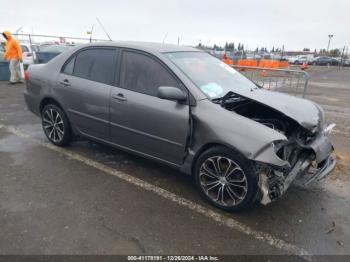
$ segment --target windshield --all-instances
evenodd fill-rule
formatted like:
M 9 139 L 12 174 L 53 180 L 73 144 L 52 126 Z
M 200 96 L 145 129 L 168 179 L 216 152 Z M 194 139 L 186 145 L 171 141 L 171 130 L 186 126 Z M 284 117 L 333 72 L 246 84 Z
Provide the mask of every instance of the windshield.
M 208 98 L 212 99 L 221 98 L 230 91 L 240 90 L 244 89 L 249 90 L 256 87 L 256 85 L 231 67 L 212 56 L 206 53 L 200 52 L 178 52 L 176 53 L 168 53 L 166 54 L 174 64 L 182 70 L 192 81 Z

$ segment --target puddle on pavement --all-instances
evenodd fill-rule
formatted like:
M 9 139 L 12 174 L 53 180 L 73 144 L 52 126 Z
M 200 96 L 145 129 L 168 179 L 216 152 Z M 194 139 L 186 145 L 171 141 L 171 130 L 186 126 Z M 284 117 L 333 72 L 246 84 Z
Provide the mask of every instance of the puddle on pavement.
M 5 134 L 4 136 L 0 136 L 0 154 L 5 153 L 9 154 L 10 156 L 13 161 L 10 165 L 17 166 L 21 165 L 24 163 L 25 159 L 25 153 L 26 155 L 28 149 L 34 146 L 32 145 L 31 145 L 29 141 L 26 141 L 22 139 L 17 136 L 10 134 Z
M 24 132 L 32 137 L 32 138 L 37 139 L 43 140 L 43 139 L 47 141 L 46 137 L 44 133 L 40 123 L 36 124 L 25 124 L 16 126 L 18 129 Z

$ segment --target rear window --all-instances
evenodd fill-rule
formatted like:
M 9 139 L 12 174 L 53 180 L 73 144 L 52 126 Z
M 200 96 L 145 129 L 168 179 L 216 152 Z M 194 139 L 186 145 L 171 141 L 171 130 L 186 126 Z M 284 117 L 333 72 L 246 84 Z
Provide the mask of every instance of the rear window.
M 63 72 L 64 73 L 70 75 L 74 74 L 73 73 L 74 67 L 75 57 L 72 57 L 64 67 Z
M 113 83 L 114 73 L 114 61 L 116 50 L 114 49 L 106 49 L 98 48 L 94 49 L 90 49 L 79 52 L 75 59 L 75 63 L 73 73 L 73 75 L 79 77 L 102 83 L 109 84 Z M 68 66 L 71 66 L 69 62 L 66 66 L 67 70 L 69 70 Z
M 65 51 L 69 48 L 68 46 L 58 45 L 50 45 L 46 46 L 40 47 L 40 51 L 43 52 L 48 52 L 61 53 Z
M 38 52 L 39 50 L 39 46 L 35 45 L 33 45 L 31 46 L 32 50 L 33 51 Z

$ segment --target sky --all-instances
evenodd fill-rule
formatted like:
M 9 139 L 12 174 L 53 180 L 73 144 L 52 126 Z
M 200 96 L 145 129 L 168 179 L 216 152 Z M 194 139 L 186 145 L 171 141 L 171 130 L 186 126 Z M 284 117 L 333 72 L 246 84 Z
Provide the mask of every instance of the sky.
M 249 49 L 260 47 L 274 48 L 284 45 L 286 50 L 299 50 L 305 48 L 316 49 L 327 48 L 329 33 L 334 35 L 331 44 L 331 48 L 341 48 L 350 45 L 350 31 L 349 27 L 350 5 L 350 0 L 223 0 L 219 1 L 203 0 L 76 0 L 41 0 L 21 1 L 16 0 L 6 1 L 2 0 L 0 7 L 0 30 L 9 30 L 14 33 L 21 26 L 23 33 L 27 33 L 83 37 L 89 37 L 86 33 L 94 25 L 93 37 L 107 39 L 101 27 L 96 20 L 97 16 L 113 40 L 164 42 L 176 44 L 179 37 L 181 45 L 196 45 L 200 42 L 206 45 L 223 45 L 227 42 L 242 43 Z

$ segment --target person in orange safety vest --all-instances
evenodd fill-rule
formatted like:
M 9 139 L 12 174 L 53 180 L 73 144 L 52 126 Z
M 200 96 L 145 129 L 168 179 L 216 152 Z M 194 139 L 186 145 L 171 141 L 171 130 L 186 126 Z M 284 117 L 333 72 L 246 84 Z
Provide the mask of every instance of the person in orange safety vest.
M 11 75 L 9 84 L 14 84 L 22 82 L 21 72 L 20 68 L 20 64 L 22 61 L 22 51 L 21 47 L 16 39 L 14 39 L 10 33 L 10 32 L 6 31 L 2 33 L 3 37 L 6 39 L 6 43 L 4 57 L 5 60 L 9 61 L 9 63 L 10 75 Z

